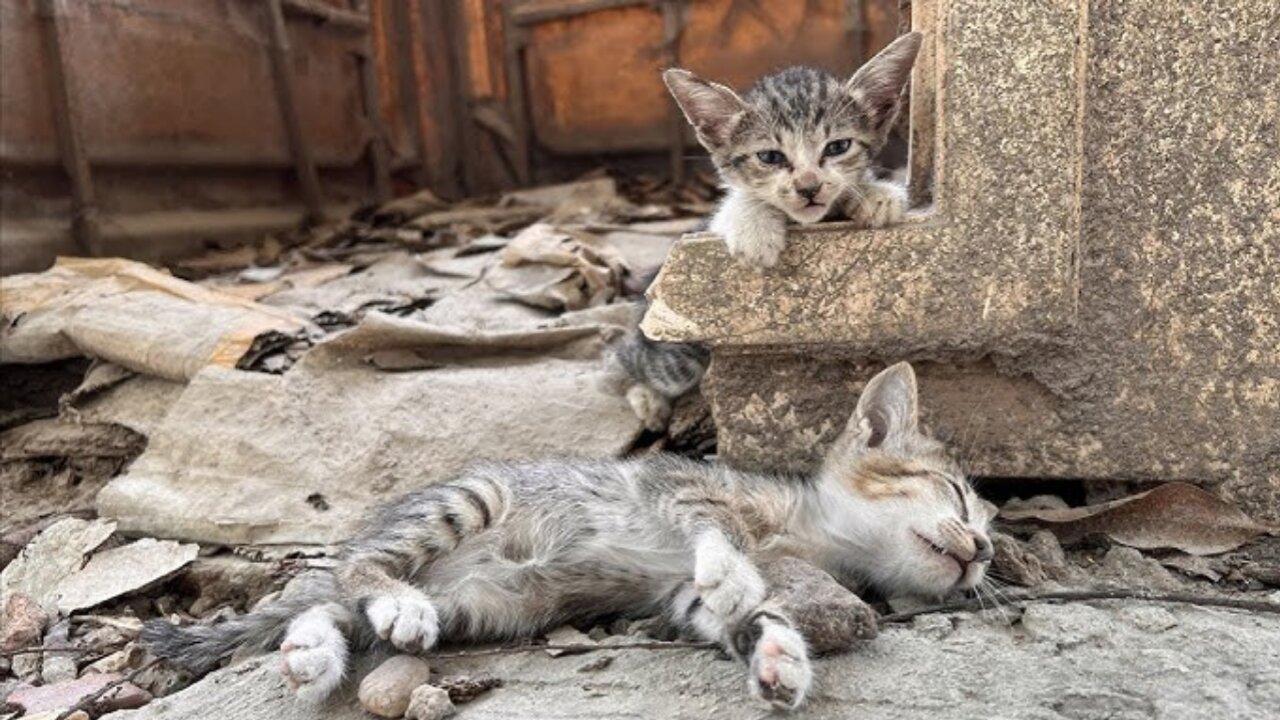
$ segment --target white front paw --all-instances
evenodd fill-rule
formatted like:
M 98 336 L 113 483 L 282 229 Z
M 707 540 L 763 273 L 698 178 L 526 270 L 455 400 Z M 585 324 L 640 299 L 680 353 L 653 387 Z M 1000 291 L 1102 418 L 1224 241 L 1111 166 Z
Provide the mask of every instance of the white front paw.
M 785 245 L 786 236 L 785 227 L 778 228 L 760 225 L 747 225 L 734 229 L 725 235 L 726 244 L 731 254 L 746 264 L 758 269 L 773 268 L 778 262 Z
M 903 186 L 888 182 L 876 181 L 864 188 L 864 194 L 858 208 L 858 215 L 868 227 L 875 228 L 882 227 L 900 222 L 905 215 L 908 201 L 906 191 Z
M 802 704 L 812 684 L 812 670 L 804 640 L 798 632 L 788 626 L 767 620 L 760 620 L 765 625 L 750 659 L 750 674 L 749 683 L 753 695 L 781 709 L 794 709 Z
M 313 608 L 298 616 L 290 625 L 280 649 L 282 654 L 281 671 L 285 679 L 300 700 L 318 704 L 336 689 L 344 677 L 348 653 L 346 640 L 330 615 L 322 608 Z
M 648 430 L 658 432 L 663 431 L 667 427 L 671 412 L 670 402 L 649 386 L 637 383 L 627 391 L 626 397 L 634 412 Z
M 406 594 L 376 596 L 368 604 L 365 612 L 377 636 L 388 641 L 399 650 L 412 653 L 429 649 L 435 645 L 439 635 L 439 622 L 436 610 L 427 597 Z
M 694 585 L 708 609 L 727 622 L 732 622 L 758 607 L 763 602 L 766 592 L 766 584 L 754 566 L 735 548 L 718 536 L 701 542 L 696 554 L 694 574 Z

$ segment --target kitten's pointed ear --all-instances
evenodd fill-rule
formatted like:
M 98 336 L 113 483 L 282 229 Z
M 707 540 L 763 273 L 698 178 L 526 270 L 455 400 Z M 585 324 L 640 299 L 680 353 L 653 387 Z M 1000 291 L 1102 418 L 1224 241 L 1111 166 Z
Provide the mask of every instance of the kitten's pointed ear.
M 700 142 L 709 149 L 715 150 L 728 142 L 733 129 L 745 113 L 746 105 L 733 90 L 723 85 L 706 81 L 686 70 L 673 68 L 662 73 L 664 81 L 686 118 L 695 129 Z
M 846 90 L 867 114 L 871 130 L 883 138 L 898 113 L 902 91 L 910 77 L 911 71 L 923 39 L 923 33 L 911 32 L 898 38 L 860 68 L 845 84 Z
M 901 450 L 910 438 L 918 433 L 917 388 L 915 375 L 911 365 L 905 362 L 900 362 L 882 371 L 869 381 L 860 397 L 854 414 L 850 421 L 850 430 L 857 428 L 862 445 L 867 448 L 883 448 L 890 451 Z

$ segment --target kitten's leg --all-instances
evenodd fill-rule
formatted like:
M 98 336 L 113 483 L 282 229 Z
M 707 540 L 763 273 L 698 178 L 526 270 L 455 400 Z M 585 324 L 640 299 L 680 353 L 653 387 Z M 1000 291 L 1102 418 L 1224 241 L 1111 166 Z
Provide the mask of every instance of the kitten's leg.
M 869 180 L 860 187 L 860 194 L 850 197 L 847 213 L 852 220 L 870 228 L 877 228 L 900 222 L 905 215 L 908 201 L 905 187 L 895 183 L 879 180 Z
M 766 584 L 758 571 L 750 561 L 728 538 L 722 530 L 713 527 L 701 531 L 695 540 L 694 559 L 694 584 L 706 606 L 728 625 L 734 625 L 763 602 L 766 591 Z
M 731 189 L 709 224 L 711 231 L 722 235 L 731 254 L 752 266 L 759 268 L 768 268 L 776 265 L 785 245 L 786 235 L 786 219 L 784 214 L 775 208 L 750 198 L 738 191 Z
M 342 565 L 334 571 L 339 583 L 347 595 L 359 599 L 364 615 L 377 636 L 403 651 L 416 652 L 431 648 L 439 638 L 440 620 L 436 607 L 422 591 L 405 581 L 442 554 L 455 548 L 467 536 L 484 531 L 503 516 L 508 503 L 507 487 L 499 480 L 475 473 L 449 483 L 418 492 L 385 509 L 382 516 L 375 519 L 367 531 L 348 544 Z
M 729 628 L 717 614 L 708 609 L 697 590 L 691 585 L 684 585 L 673 595 L 669 611 L 676 626 L 699 637 L 721 644 L 729 652 L 748 664 L 749 670 L 748 683 L 752 695 L 783 709 L 793 709 L 802 704 L 812 684 L 812 670 L 804 640 L 784 614 L 776 610 L 758 609 L 733 629 Z
M 349 648 L 342 628 L 348 627 L 352 619 L 348 610 L 337 602 L 311 607 L 295 618 L 290 624 L 281 647 L 281 672 L 300 700 L 316 703 L 322 701 L 336 689 L 345 675 Z

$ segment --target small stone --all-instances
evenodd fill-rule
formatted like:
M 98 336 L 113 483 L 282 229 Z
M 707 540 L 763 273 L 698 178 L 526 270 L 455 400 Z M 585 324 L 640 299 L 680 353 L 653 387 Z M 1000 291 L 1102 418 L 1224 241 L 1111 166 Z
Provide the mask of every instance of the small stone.
M 1025 549 L 1019 541 L 1008 535 L 996 532 L 991 534 L 994 554 L 990 567 L 991 571 L 1003 580 L 1020 586 L 1029 587 L 1040 585 L 1048 579 L 1037 556 Z
M 927 614 L 915 617 L 912 621 L 912 629 L 925 636 L 935 639 L 941 639 L 950 634 L 955 628 L 949 616 L 938 614 Z
M 385 661 L 366 676 L 359 685 L 358 697 L 363 707 L 373 715 L 386 718 L 399 718 L 404 716 L 414 689 L 428 682 L 431 669 L 425 660 L 411 655 L 396 655 Z
M 1124 607 L 1120 612 L 1121 616 L 1143 631 L 1154 634 L 1161 633 L 1178 626 L 1179 622 L 1173 614 L 1166 608 L 1154 605 L 1137 605 Z
M 48 617 L 35 600 L 27 594 L 16 592 L 8 596 L 3 612 L 3 629 L 0 629 L 0 652 L 10 653 L 23 649 L 39 645 L 44 627 Z
M 1065 553 L 1058 539 L 1050 530 L 1037 530 L 1026 543 L 1026 549 L 1039 560 L 1041 567 L 1047 575 L 1056 579 L 1060 579 L 1067 569 L 1067 561 Z
M 404 716 L 410 720 L 438 720 L 454 715 L 456 709 L 447 691 L 441 688 L 424 683 L 413 690 Z
M 1099 574 L 1121 587 L 1166 590 L 1180 589 L 1181 585 L 1158 561 L 1145 557 L 1138 549 L 1117 545 L 1108 550 L 1098 569 Z
M 577 672 L 585 673 L 588 672 L 595 672 L 608 668 L 613 662 L 615 657 L 611 655 L 601 655 L 596 658 L 585 663 L 577 668 Z
M 49 685 L 73 680 L 77 677 L 78 669 L 75 653 L 66 651 L 75 650 L 69 639 L 70 621 L 65 619 L 50 628 L 43 641 L 44 654 L 41 667 L 41 677 L 44 684 Z
M 469 702 L 491 689 L 502 686 L 502 680 L 486 673 L 474 675 L 468 675 L 450 676 L 440 679 L 435 685 L 446 690 L 452 702 L 456 704 L 461 704 Z
M 604 627 L 596 625 L 587 634 L 590 639 L 594 641 L 599 642 L 609 636 L 609 632 Z
M 1024 499 L 1017 497 L 1009 499 L 1004 505 L 1002 509 L 1009 512 L 1035 510 L 1052 510 L 1065 509 L 1069 507 L 1068 503 L 1059 496 L 1044 494 Z
M 135 668 L 140 667 L 146 654 L 145 648 L 138 643 L 134 642 L 128 644 L 122 649 L 106 656 L 88 665 L 87 669 L 94 672 L 105 673 L 121 672 Z
M 808 643 L 811 651 L 816 654 L 847 651 L 856 641 L 874 638 L 878 633 L 878 615 L 855 594 L 842 586 L 824 571 L 807 562 L 792 557 L 782 557 L 763 562 L 760 569 L 770 589 L 772 599 L 785 613 Z
M 595 641 L 589 636 L 570 626 L 564 626 L 546 634 L 546 638 L 549 645 L 594 645 Z M 583 653 L 589 651 L 585 649 L 549 648 L 544 651 L 552 657 L 560 657 L 566 655 Z

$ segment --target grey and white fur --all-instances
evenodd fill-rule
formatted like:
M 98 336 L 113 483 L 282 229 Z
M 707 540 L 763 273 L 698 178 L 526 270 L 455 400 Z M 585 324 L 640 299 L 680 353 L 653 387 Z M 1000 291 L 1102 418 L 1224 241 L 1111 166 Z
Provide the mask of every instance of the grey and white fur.
M 895 40 L 846 80 L 812 68 L 794 66 L 763 78 L 741 96 L 726 85 L 707 81 L 682 68 L 664 71 L 665 82 L 718 171 L 728 193 L 712 220 L 709 229 L 723 236 L 730 252 L 752 266 L 765 269 L 777 263 L 784 247 L 788 222 L 808 224 L 831 218 L 846 218 L 872 228 L 901 221 L 907 207 L 906 189 L 900 184 L 876 178 L 872 160 L 887 140 L 922 39 L 921 33 L 910 33 Z
M 637 327 L 625 335 L 611 347 L 606 357 L 606 381 L 610 390 L 623 394 L 637 416 L 650 431 L 661 431 L 667 427 L 675 401 L 698 387 L 710 361 L 710 353 L 706 347 L 695 343 L 657 341 L 649 338 Z M 645 312 L 647 305 L 643 300 L 635 305 L 636 325 Z
M 339 565 L 309 586 L 248 615 L 210 626 L 178 627 L 159 620 L 146 625 L 142 638 L 155 654 L 203 672 L 240 647 L 280 648 L 284 675 L 301 699 L 320 701 L 344 681 L 352 652 L 387 646 L 406 652 L 426 651 L 441 642 L 486 641 L 534 636 L 559 624 L 602 616 L 663 614 L 690 635 L 715 641 L 746 664 L 751 694 L 783 709 L 799 706 L 812 688 L 812 671 L 805 642 L 770 593 L 755 559 L 780 554 L 802 558 L 848 581 L 876 586 L 886 593 L 936 596 L 977 585 L 991 557 L 987 512 L 941 446 L 918 430 L 916 382 L 909 364 L 897 364 L 869 381 L 853 414 L 817 473 L 805 479 L 787 479 L 667 456 L 630 460 L 572 460 L 480 465 L 449 482 L 411 494 L 384 507 L 342 552 Z

